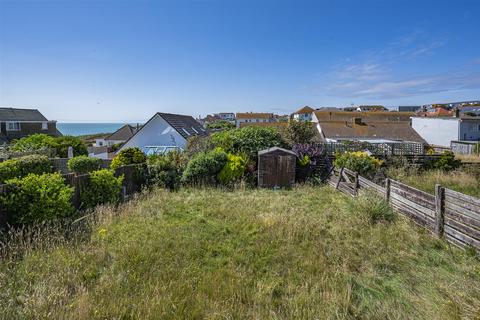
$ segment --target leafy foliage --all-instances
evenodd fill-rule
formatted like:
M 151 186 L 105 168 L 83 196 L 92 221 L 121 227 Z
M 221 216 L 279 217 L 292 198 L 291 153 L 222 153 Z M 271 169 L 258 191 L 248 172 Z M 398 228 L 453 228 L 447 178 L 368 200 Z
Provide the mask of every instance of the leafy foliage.
M 81 156 L 76 156 L 69 160 L 67 164 L 69 169 L 77 174 L 83 174 L 91 172 L 100 169 L 101 163 L 101 159 L 97 158 L 90 157 L 83 155 Z
M 61 158 L 68 158 L 68 148 L 71 146 L 73 149 L 73 155 L 76 156 L 84 155 L 88 155 L 87 147 L 85 143 L 80 138 L 72 136 L 62 136 L 55 138 L 55 142 L 54 147 L 57 151 L 57 156 Z
M 11 146 L 11 150 L 16 151 L 30 151 L 39 150 L 47 148 L 55 149 L 58 157 L 65 158 L 68 156 L 68 147 L 72 146 L 74 155 L 87 155 L 88 153 L 87 148 L 85 144 L 81 139 L 77 137 L 69 136 L 53 137 L 45 134 L 34 134 L 15 141 L 13 143 Z
M 51 162 L 47 156 L 39 155 L 29 155 L 24 157 L 10 159 L 0 163 L 0 182 L 4 182 L 9 179 L 16 178 L 24 177 L 31 173 L 36 174 L 51 173 L 53 170 Z
M 235 128 L 235 124 L 229 121 L 223 120 L 219 120 L 205 124 L 207 129 L 218 130 L 226 130 Z
M 344 167 L 356 172 L 363 176 L 367 177 L 371 177 L 375 172 L 384 162 L 370 155 L 366 152 L 356 151 L 354 152 L 348 152 L 337 154 L 334 162 L 335 166 L 340 167 Z
M 187 143 L 185 149 L 185 155 L 187 158 L 191 158 L 197 154 L 203 152 L 207 152 L 213 149 L 214 149 L 214 145 L 212 141 L 210 136 L 202 137 L 204 136 L 195 135 L 197 136 L 190 137 L 187 141 Z
M 33 151 L 42 149 L 47 148 L 55 148 L 55 138 L 46 134 L 34 134 L 29 136 L 16 140 L 10 145 L 10 149 L 14 151 Z
M 244 174 L 246 170 L 247 166 L 247 161 L 242 155 L 227 154 L 227 162 L 219 173 L 218 175 L 218 179 L 223 185 L 228 185 L 236 181 L 241 178 Z
M 300 160 L 305 159 L 307 156 L 310 162 L 306 164 L 316 165 L 318 163 L 317 162 L 324 158 L 326 154 L 322 145 L 316 144 L 295 144 L 292 149 L 297 155 L 298 159 Z
M 31 224 L 64 217 L 74 211 L 71 203 L 71 199 L 73 192 L 73 188 L 66 186 L 62 177 L 58 172 L 51 174 L 30 174 L 22 178 L 16 178 L 6 181 L 10 189 L 8 193 L 0 195 L 0 204 L 3 211 L 13 214 L 16 223 L 27 224 Z
M 171 151 L 164 155 L 152 155 L 147 157 L 147 163 L 150 173 L 149 177 L 150 183 L 173 191 L 178 189 L 180 185 L 183 172 L 186 165 L 186 160 L 184 154 L 178 151 Z
M 440 157 L 439 159 L 434 159 L 436 160 L 431 161 L 427 164 L 427 168 L 432 169 L 436 169 L 446 171 L 451 171 L 456 169 L 460 167 L 462 161 L 455 159 L 455 155 L 453 152 L 449 151 L 445 151 Z
M 212 141 L 215 146 L 221 148 L 227 152 L 235 154 L 245 154 L 251 159 L 256 159 L 258 151 L 275 146 L 283 146 L 284 142 L 278 130 L 271 128 L 248 126 L 240 129 L 219 132 L 212 135 Z
M 228 160 L 227 153 L 220 149 L 216 149 L 205 153 L 198 153 L 195 157 L 191 159 L 183 173 L 182 180 L 187 183 L 198 184 L 215 184 L 217 181 L 217 176 L 219 172 L 223 169 Z
M 93 208 L 98 205 L 105 204 L 116 204 L 120 201 L 120 197 L 122 188 L 123 176 L 119 177 L 115 177 L 113 170 L 103 169 L 101 170 L 93 171 L 90 175 L 88 183 L 86 187 L 82 188 L 80 200 L 81 202 L 81 208 L 85 209 L 88 208 Z
M 298 144 L 309 144 L 315 141 L 316 134 L 316 130 L 311 122 L 299 121 L 291 121 L 288 126 L 283 132 L 284 138 L 287 143 L 292 146 Z
M 111 168 L 114 169 L 125 165 L 145 163 L 147 158 L 145 154 L 138 148 L 136 147 L 132 147 L 134 148 L 127 148 L 123 150 L 120 151 L 113 159 L 111 163 Z

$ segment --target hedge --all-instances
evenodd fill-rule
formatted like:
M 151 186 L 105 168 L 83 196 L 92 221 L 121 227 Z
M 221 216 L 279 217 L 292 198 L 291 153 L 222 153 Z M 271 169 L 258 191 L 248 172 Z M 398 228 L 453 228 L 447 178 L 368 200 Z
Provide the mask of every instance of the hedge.
M 3 183 L 9 179 L 25 177 L 29 174 L 38 174 L 49 173 L 53 172 L 53 168 L 51 162 L 47 156 L 41 155 L 29 155 L 24 157 L 10 159 L 0 163 L 0 182 Z

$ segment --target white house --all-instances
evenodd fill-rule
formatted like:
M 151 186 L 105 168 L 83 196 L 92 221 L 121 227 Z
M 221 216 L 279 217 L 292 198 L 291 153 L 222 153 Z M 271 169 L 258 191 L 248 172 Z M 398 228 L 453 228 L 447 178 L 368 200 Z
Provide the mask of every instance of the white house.
M 147 154 L 154 153 L 164 152 L 169 149 L 179 148 L 184 149 L 188 138 L 198 135 L 203 136 L 207 136 L 207 132 L 192 116 L 164 113 L 156 113 L 153 117 L 144 124 L 131 138 L 126 141 L 119 151 L 131 147 L 138 147 Z
M 412 126 L 420 135 L 424 139 L 430 144 L 439 146 L 450 147 L 451 141 L 480 141 L 480 117 L 473 117 L 462 116 L 458 117 L 412 117 Z
M 239 128 L 241 127 L 243 123 L 262 123 L 275 122 L 275 118 L 273 114 L 274 113 L 258 113 L 248 112 L 246 113 L 237 113 L 236 116 L 236 127 Z
M 112 146 L 116 144 L 122 143 L 126 141 L 134 135 L 136 131 L 137 131 L 141 128 L 140 127 L 137 123 L 137 126 L 133 126 L 128 124 L 126 124 L 113 133 L 103 138 L 96 139 L 95 146 L 98 147 L 102 147 L 106 146 L 108 147 Z
M 312 121 L 312 115 L 315 110 L 312 108 L 308 106 L 306 106 L 302 108 L 293 113 L 293 119 L 297 121 L 308 121 L 308 122 Z

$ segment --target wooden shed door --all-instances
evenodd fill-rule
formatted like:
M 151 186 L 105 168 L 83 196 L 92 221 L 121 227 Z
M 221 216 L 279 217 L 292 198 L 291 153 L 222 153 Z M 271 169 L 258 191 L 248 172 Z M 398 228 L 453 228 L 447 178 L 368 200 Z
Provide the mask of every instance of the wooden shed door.
M 292 159 L 294 160 L 296 159 L 291 156 L 283 156 L 279 155 L 277 158 L 277 164 L 276 173 L 277 171 L 276 178 L 276 185 L 281 186 L 289 186 L 292 182 L 290 177 L 292 176 Z

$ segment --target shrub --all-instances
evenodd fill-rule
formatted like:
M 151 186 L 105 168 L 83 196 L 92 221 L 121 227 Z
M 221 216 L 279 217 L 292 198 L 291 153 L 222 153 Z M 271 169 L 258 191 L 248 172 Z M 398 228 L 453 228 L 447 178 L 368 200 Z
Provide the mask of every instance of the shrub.
M 54 146 L 57 151 L 57 156 L 64 158 L 68 158 L 68 148 L 71 146 L 73 149 L 73 155 L 76 156 L 84 155 L 88 155 L 88 151 L 86 145 L 80 138 L 72 136 L 63 136 L 55 138 L 55 142 Z
M 445 171 L 449 171 L 457 169 L 461 165 L 461 161 L 456 159 L 455 160 L 455 155 L 453 152 L 449 151 L 445 151 L 439 158 L 431 161 L 427 164 L 427 168 L 430 169 L 436 169 Z
M 229 121 L 223 120 L 218 120 L 207 124 L 206 127 L 207 129 L 218 130 L 226 130 L 235 128 L 235 124 Z
M 73 188 L 65 185 L 64 180 L 58 172 L 52 174 L 41 174 L 43 175 L 30 174 L 22 178 L 15 178 L 7 181 L 10 191 L 5 194 L 0 196 L 0 203 L 3 211 L 13 214 L 15 222 L 21 224 L 31 224 L 67 216 L 74 211 L 71 203 L 71 199 L 73 192 Z
M 131 147 L 133 148 L 127 148 L 123 150 L 120 151 L 113 159 L 111 163 L 111 169 L 115 169 L 119 167 L 132 164 L 136 164 L 145 163 L 146 161 L 146 156 L 140 149 L 136 147 Z
M 285 144 L 278 130 L 271 128 L 248 126 L 240 129 L 230 130 L 212 134 L 212 141 L 215 146 L 221 148 L 227 152 L 237 154 L 245 154 L 251 159 L 256 159 L 258 151 L 275 146 L 282 146 Z
M 213 149 L 214 147 L 213 143 L 210 137 L 211 136 L 204 137 L 197 135 L 196 136 L 190 137 L 187 141 L 187 143 L 185 149 L 185 154 L 187 158 L 191 158 L 197 154 L 203 152 L 207 152 Z
M 55 138 L 46 134 L 34 134 L 29 136 L 16 140 L 10 145 L 10 149 L 14 151 L 19 151 L 23 152 L 28 151 L 33 151 L 48 148 L 55 148 Z
M 77 156 L 69 160 L 67 164 L 69 169 L 77 174 L 84 174 L 100 169 L 101 163 L 101 159 L 97 158 L 90 157 L 83 155 L 81 156 Z
M 177 190 L 180 185 L 182 176 L 186 162 L 184 155 L 178 151 L 172 151 L 164 155 L 152 155 L 147 157 L 147 164 L 150 172 L 149 179 L 149 183 L 171 190 Z
M 93 171 L 90 175 L 87 185 L 81 190 L 80 197 L 81 207 L 82 209 L 93 208 L 98 205 L 105 204 L 116 204 L 119 202 L 122 188 L 123 176 L 119 177 L 115 177 L 113 170 L 103 169 L 101 170 Z
M 356 151 L 354 152 L 348 152 L 337 154 L 334 162 L 335 166 L 340 167 L 344 167 L 353 171 L 354 171 L 363 176 L 368 177 L 372 176 L 375 172 L 384 162 L 370 155 L 366 152 Z
M 51 163 L 47 156 L 39 155 L 29 155 L 18 158 L 10 159 L 0 163 L 0 182 L 4 182 L 9 179 L 16 178 L 24 177 L 31 173 L 36 174 L 51 173 L 53 170 Z
M 307 144 L 312 143 L 317 134 L 315 128 L 311 122 L 299 121 L 291 121 L 288 126 L 283 132 L 284 140 L 291 146 L 298 144 Z
M 213 184 L 217 182 L 217 175 L 222 169 L 225 165 L 227 161 L 227 154 L 220 149 L 216 149 L 205 153 L 200 153 L 195 156 L 188 164 L 184 172 L 183 173 L 182 180 L 187 183 L 204 184 Z
M 246 170 L 247 166 L 247 160 L 240 155 L 228 154 L 227 157 L 227 161 L 222 169 L 218 175 L 218 180 L 222 183 L 226 185 L 230 184 L 236 181 L 242 177 Z
M 365 190 L 360 193 L 360 196 L 354 199 L 352 211 L 357 214 L 370 224 L 375 224 L 381 222 L 392 222 L 395 218 L 395 213 L 388 203 L 377 193 L 371 190 Z

